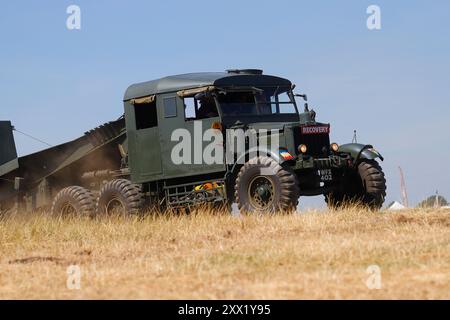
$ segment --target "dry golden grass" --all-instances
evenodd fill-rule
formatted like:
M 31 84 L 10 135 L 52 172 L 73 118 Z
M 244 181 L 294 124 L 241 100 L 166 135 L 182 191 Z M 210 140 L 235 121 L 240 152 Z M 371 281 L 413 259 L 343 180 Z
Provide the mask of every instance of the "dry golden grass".
M 187 216 L 147 216 L 143 218 L 107 218 L 95 220 L 84 218 L 60 219 L 39 215 L 2 218 L 0 222 L 0 298 L 79 299 L 147 298 L 152 299 L 356 299 L 450 299 L 450 211 L 414 210 L 395 213 L 387 212 L 375 213 L 357 209 L 332 212 L 309 212 L 293 215 L 235 217 L 224 214 L 212 214 L 204 212 Z M 381 270 L 381 290 L 371 290 L 365 285 L 369 275 L 365 272 L 369 265 L 378 265 Z M 68 265 L 80 265 L 81 275 L 81 289 L 69 290 L 66 285 Z

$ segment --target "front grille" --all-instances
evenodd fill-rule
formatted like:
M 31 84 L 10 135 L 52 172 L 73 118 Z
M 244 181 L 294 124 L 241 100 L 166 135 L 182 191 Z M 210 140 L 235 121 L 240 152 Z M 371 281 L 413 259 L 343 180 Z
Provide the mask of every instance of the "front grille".
M 304 144 L 307 146 L 307 150 L 306 154 L 315 157 L 327 157 L 330 153 L 330 143 L 329 134 L 324 133 L 316 134 L 302 134 L 300 126 L 293 129 L 294 133 L 294 140 L 297 149 L 300 144 Z

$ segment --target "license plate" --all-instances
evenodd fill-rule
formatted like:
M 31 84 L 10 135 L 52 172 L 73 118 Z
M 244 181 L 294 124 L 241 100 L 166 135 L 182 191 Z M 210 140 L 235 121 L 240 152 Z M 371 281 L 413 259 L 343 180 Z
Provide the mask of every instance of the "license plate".
M 321 169 L 323 170 L 319 170 L 320 178 L 322 182 L 332 181 L 333 179 L 332 173 L 331 169 Z

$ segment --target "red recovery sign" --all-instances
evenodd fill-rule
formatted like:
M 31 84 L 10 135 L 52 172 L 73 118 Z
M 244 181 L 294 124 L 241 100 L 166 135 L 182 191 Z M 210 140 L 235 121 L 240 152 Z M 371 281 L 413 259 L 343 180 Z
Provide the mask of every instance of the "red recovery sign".
M 328 125 L 321 125 L 319 126 L 302 126 L 301 129 L 301 133 L 304 134 L 329 134 L 330 128 L 330 126 Z

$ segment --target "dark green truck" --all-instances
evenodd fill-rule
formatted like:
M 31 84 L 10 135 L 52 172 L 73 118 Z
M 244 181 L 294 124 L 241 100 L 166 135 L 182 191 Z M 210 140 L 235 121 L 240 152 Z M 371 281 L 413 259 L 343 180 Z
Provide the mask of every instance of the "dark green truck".
M 349 201 L 357 201 L 374 209 L 381 208 L 385 198 L 386 180 L 377 160 L 384 158 L 370 145 L 352 143 L 340 145 L 329 142 L 330 125 L 315 121 L 316 114 L 305 104 L 300 113 L 294 96 L 307 100 L 306 96 L 293 93 L 295 86 L 287 79 L 263 74 L 261 70 L 247 69 L 213 73 L 197 73 L 178 75 L 132 85 L 125 92 L 123 117 L 87 132 L 76 140 L 29 155 L 17 158 L 10 122 L 0 121 L 0 211 L 17 210 L 21 211 L 44 210 L 57 214 L 75 214 L 94 215 L 114 212 L 135 213 L 151 208 L 189 208 L 206 203 L 212 206 L 229 206 L 236 201 L 242 212 L 260 212 L 291 211 L 296 208 L 300 196 L 324 195 L 329 206 L 338 207 Z

